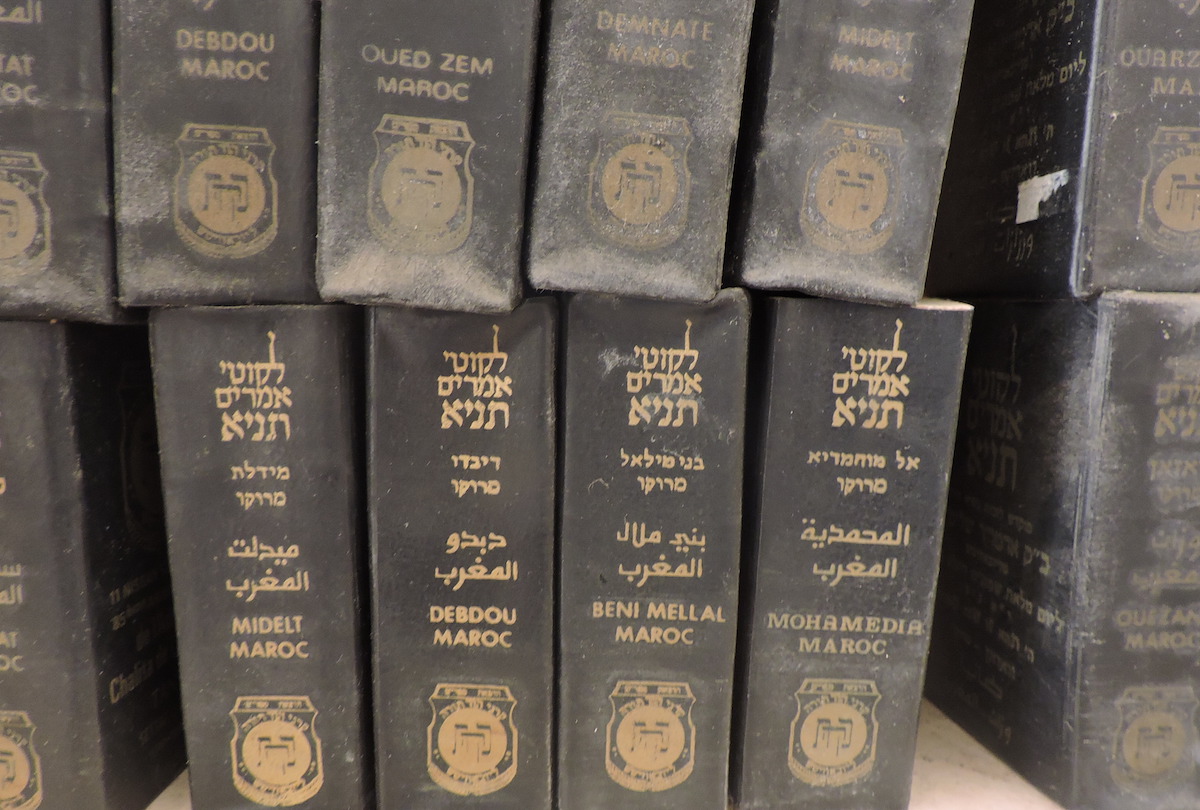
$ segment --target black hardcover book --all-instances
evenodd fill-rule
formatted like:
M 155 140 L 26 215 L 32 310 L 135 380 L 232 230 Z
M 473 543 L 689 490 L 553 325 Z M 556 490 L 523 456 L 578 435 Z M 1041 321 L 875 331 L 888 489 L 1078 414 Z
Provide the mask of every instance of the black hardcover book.
M 213 810 L 256 805 L 324 810 L 368 807 L 373 791 L 360 582 L 362 522 L 359 471 L 359 318 L 350 308 L 310 306 L 165 309 L 152 314 L 151 329 L 170 555 L 180 646 L 181 675 L 193 810 Z
M 568 299 L 565 314 L 559 602 L 560 660 L 558 739 L 558 798 L 560 810 L 610 810 L 616 808 L 726 810 L 741 527 L 741 507 L 749 305 L 744 291 L 728 289 L 707 305 L 581 295 Z
M 279 0 L 247 3 L 234 0 L 114 0 L 114 96 L 119 288 L 122 304 L 135 305 L 298 303 L 317 300 L 314 265 L 317 11 L 315 0 Z
M 738 266 L 741 282 L 756 287 L 799 290 L 827 296 L 879 302 L 914 303 L 922 296 L 943 167 L 957 98 L 973 0 L 873 4 L 843 0 L 769 0 L 756 8 L 755 63 L 748 86 L 755 100 L 747 105 L 745 147 L 740 166 L 741 225 L 732 249 L 742 252 Z
M 9 316 L 44 318 L 59 317 L 104 322 L 120 319 L 115 294 L 113 230 L 109 154 L 109 68 L 108 5 L 101 0 L 22 0 L 0 6 L 0 313 Z
M 733 160 L 737 137 L 753 0 L 656 0 L 652 4 L 630 0 L 554 0 L 549 5 L 548 56 L 532 206 L 529 276 L 533 286 L 550 289 L 583 290 L 704 302 L 716 295 L 721 279 Z
M 913 307 L 896 308 L 827 300 L 768 298 L 761 328 L 762 365 L 748 512 L 747 605 L 742 617 L 738 731 L 734 739 L 733 775 L 736 806 L 745 810 L 903 810 L 907 809 L 954 434 L 972 308 L 952 302 L 924 301 Z
M 374 659 L 380 799 L 382 806 L 438 809 L 477 807 L 546 810 L 551 808 L 551 747 L 554 680 L 553 613 L 555 491 L 554 380 L 557 311 L 554 299 L 537 297 L 505 316 L 381 307 L 372 311 L 370 366 L 370 511 L 374 616 Z
M 1194 295 L 1114 293 L 1092 303 L 980 305 L 968 358 L 926 692 L 939 706 L 1024 776 L 1067 807 L 1091 810 L 1155 810 L 1196 807 L 1200 800 L 1196 757 L 1200 678 L 1196 667 L 1200 544 L 1196 395 L 1200 392 L 1200 298 Z
M 1143 6 L 1104 0 L 1080 0 L 1061 6 L 980 0 L 973 24 L 935 236 L 928 288 L 938 294 L 1085 297 L 1107 289 L 1200 291 L 1200 78 L 1200 8 L 1190 0 L 1164 0 Z
M 365 303 L 404 303 L 442 309 L 501 312 L 511 310 L 522 296 L 520 266 L 539 7 L 537 0 L 500 4 L 450 0 L 430 4 L 416 0 L 324 0 L 322 21 L 318 278 L 323 297 Z
M 141 810 L 174 780 L 185 765 L 176 647 L 158 467 L 146 329 L 21 322 L 0 322 L 0 556 L 0 806 L 17 810 L 78 807 L 99 810 Z

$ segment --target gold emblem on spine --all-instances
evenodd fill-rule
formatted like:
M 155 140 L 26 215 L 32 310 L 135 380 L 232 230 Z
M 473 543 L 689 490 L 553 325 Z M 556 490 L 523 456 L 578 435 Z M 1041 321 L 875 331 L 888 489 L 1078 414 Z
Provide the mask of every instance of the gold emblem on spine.
M 27 713 L 19 711 L 0 711 L 0 810 L 33 810 L 41 805 L 43 799 L 41 765 L 33 744 L 34 727 Z
M 610 111 L 603 117 L 598 138 L 598 149 L 590 170 L 589 218 L 599 234 L 619 244 L 642 249 L 655 249 L 671 244 L 680 238 L 686 225 L 691 185 L 687 156 L 692 140 L 692 132 L 687 121 L 677 117 Z
M 1184 127 L 1158 127 L 1150 145 L 1150 168 L 1143 182 L 1142 199 L 1139 220 L 1139 230 L 1142 236 L 1159 250 L 1168 253 L 1185 253 L 1200 250 L 1200 128 Z
M 427 733 L 427 770 L 434 783 L 451 793 L 464 796 L 479 796 L 494 793 L 511 783 L 517 772 L 518 733 L 512 717 L 516 701 L 508 687 L 500 685 L 438 684 L 429 700 L 433 714 Z
M 278 192 L 272 165 L 275 148 L 265 128 L 223 125 L 204 125 L 188 123 L 177 141 L 180 161 L 174 184 L 173 205 L 175 229 L 184 243 L 203 256 L 222 259 L 238 259 L 258 255 L 274 241 L 278 230 Z
M 828 120 L 823 123 L 819 138 L 820 153 L 808 172 L 800 216 L 800 226 L 805 235 L 820 248 L 834 253 L 867 254 L 885 247 L 896 229 L 900 197 L 898 165 L 904 149 L 903 135 L 899 129 L 863 124 Z
M 1126 790 L 1139 793 L 1170 788 L 1192 779 L 1196 764 L 1192 755 L 1197 743 L 1197 731 L 1193 716 L 1199 703 L 1193 689 L 1190 685 L 1137 686 L 1127 688 L 1116 702 L 1121 718 L 1114 740 L 1113 758 L 1110 772 L 1115 782 Z
M 788 765 L 793 775 L 802 782 L 817 787 L 833 787 L 851 784 L 864 778 L 872 771 L 875 763 L 878 726 L 874 711 L 881 697 L 875 682 L 870 680 L 822 679 L 805 679 L 795 696 L 797 712 L 791 726 L 789 738 Z
M 430 254 L 445 254 L 463 246 L 472 227 L 474 184 L 469 158 L 475 145 L 465 122 L 386 114 L 375 131 L 377 155 L 370 173 L 368 197 L 368 218 L 372 232 L 382 241 L 402 251 Z
M 44 197 L 44 183 L 48 175 L 36 153 L 0 150 L 0 269 L 37 270 L 44 268 L 50 260 L 50 235 L 51 213 Z
M 324 782 L 321 743 L 315 732 L 314 722 L 317 712 L 309 698 L 301 696 L 248 696 L 239 698 L 230 714 L 236 730 L 231 745 L 234 786 L 243 797 L 257 804 L 270 807 L 290 807 L 309 800 L 319 792 Z
M 658 792 L 667 790 L 685 782 L 693 772 L 696 731 L 690 713 L 696 701 L 689 684 L 647 681 L 619 681 L 610 696 L 612 714 L 606 730 L 606 765 L 609 776 L 622 787 L 638 792 Z

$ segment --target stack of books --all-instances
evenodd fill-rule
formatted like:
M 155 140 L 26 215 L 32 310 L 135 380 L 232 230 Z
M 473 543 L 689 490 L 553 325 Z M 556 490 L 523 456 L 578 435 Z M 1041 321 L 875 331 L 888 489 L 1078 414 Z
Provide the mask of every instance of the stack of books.
M 1200 443 L 1200 138 L 1188 62 L 1198 9 L 1181 0 L 1147 14 L 1102 3 L 822 0 L 548 0 L 492 9 L 457 0 L 431 7 L 406 0 L 112 1 L 27 0 L 0 15 L 0 315 L 0 588 L 0 808 L 142 809 L 187 760 L 194 810 L 245 808 L 902 810 L 907 804 L 927 659 L 930 697 L 1033 782 L 1071 808 L 1182 808 L 1196 805 Z

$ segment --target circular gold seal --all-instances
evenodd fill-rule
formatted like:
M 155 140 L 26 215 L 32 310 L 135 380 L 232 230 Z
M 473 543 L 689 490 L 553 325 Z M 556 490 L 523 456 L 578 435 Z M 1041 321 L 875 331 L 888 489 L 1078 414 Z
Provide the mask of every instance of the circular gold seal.
M 407 144 L 394 151 L 384 171 L 381 182 L 381 195 L 386 210 L 394 223 L 403 226 L 440 229 L 448 226 L 458 213 L 463 204 L 463 191 L 457 168 L 462 159 L 451 150 Z
M 1187 154 L 1177 157 L 1162 167 L 1154 181 L 1151 192 L 1151 200 L 1154 212 L 1164 227 L 1181 234 L 1192 234 L 1200 231 L 1200 214 L 1195 197 L 1180 192 L 1179 178 L 1184 177 L 1188 178 L 1200 176 L 1200 155 Z
M 600 184 L 603 201 L 614 217 L 629 225 L 649 225 L 663 220 L 674 208 L 679 192 L 679 179 L 673 156 L 673 147 L 668 143 L 639 142 L 627 144 L 612 154 L 603 169 Z
M 0 221 L 0 260 L 8 260 L 17 258 L 27 251 L 33 244 L 39 232 L 39 218 L 37 209 L 32 199 L 25 189 L 9 180 L 0 180 L 0 198 L 11 206 L 2 212 L 4 216 Z
M 508 751 L 508 737 L 506 728 L 493 713 L 474 707 L 461 707 L 446 718 L 437 730 L 437 743 L 439 753 L 449 767 L 469 777 L 486 773 L 499 766 Z
M 863 714 L 847 703 L 831 702 L 820 706 L 809 713 L 802 723 L 799 736 L 801 750 L 816 765 L 832 768 L 841 768 L 852 764 L 862 754 L 868 743 L 871 734 Z M 829 729 L 836 729 L 838 733 L 832 735 Z
M 304 779 L 313 761 L 313 752 L 311 744 L 305 735 L 298 732 L 296 725 L 283 720 L 269 719 L 261 722 L 248 731 L 242 742 L 242 764 L 254 779 L 276 788 L 287 788 Z
M 1178 767 L 1186 749 L 1187 732 L 1181 719 L 1173 714 L 1161 711 L 1150 711 L 1139 715 L 1126 729 L 1121 739 L 1121 751 L 1124 761 L 1133 772 L 1146 779 L 1163 777 Z M 1147 739 L 1153 739 L 1158 744 L 1146 745 Z
M 5 771 L 4 778 L 0 778 L 0 802 L 6 802 L 21 797 L 29 785 L 33 774 L 32 764 L 24 748 L 17 744 L 7 736 L 0 735 L 0 761 L 5 763 Z
M 816 201 L 822 215 L 829 225 L 838 230 L 850 233 L 866 231 L 872 227 L 885 212 L 890 193 L 887 163 L 870 147 L 858 146 L 857 148 L 837 150 L 818 172 L 815 183 Z
M 268 200 L 268 191 L 258 171 L 242 156 L 225 154 L 210 154 L 195 164 L 186 180 L 186 194 L 187 204 L 192 214 L 200 224 L 216 233 L 229 236 L 240 234 L 255 226 L 264 213 Z
M 679 717 L 667 707 L 662 705 L 647 704 L 635 707 L 622 718 L 616 730 L 615 743 L 618 752 L 628 765 L 640 771 L 653 773 L 674 767 L 683 755 L 687 742 L 687 733 Z

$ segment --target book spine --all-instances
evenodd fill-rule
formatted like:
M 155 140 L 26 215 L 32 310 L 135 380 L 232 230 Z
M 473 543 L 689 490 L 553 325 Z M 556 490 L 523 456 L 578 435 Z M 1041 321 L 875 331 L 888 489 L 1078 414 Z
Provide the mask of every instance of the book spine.
M 442 309 L 501 312 L 511 310 L 522 295 L 520 271 L 529 135 L 540 4 L 534 0 L 502 5 L 449 0 L 433 4 L 409 0 L 326 0 L 323 9 L 321 61 L 319 281 L 323 297 L 365 303 L 404 303 Z
M 13 808 L 84 806 L 100 810 L 144 806 L 181 771 L 184 761 L 169 584 L 161 516 L 151 509 L 157 481 L 148 383 L 149 368 L 144 329 L 122 335 L 59 325 L 12 322 L 0 326 L 0 475 L 0 660 L 0 757 L 4 764 L 4 801 Z
M 752 608 L 743 618 L 745 669 L 740 692 L 743 713 L 735 758 L 738 806 L 747 810 L 794 808 L 904 810 L 907 806 L 944 513 L 947 481 L 971 308 L 956 304 L 933 304 L 901 309 L 814 299 L 780 299 L 769 301 L 767 390 L 760 404 L 766 416 L 760 428 L 757 475 L 762 480 L 751 552 Z
M 704 302 L 715 296 L 721 277 L 734 150 L 736 145 L 752 7 L 748 0 L 657 0 L 652 5 L 626 0 L 557 0 L 550 9 L 546 87 L 541 117 L 530 238 L 530 280 L 538 288 L 591 291 Z
M 554 474 L 554 377 L 557 322 L 555 300 L 541 297 L 503 316 L 394 308 L 373 310 L 370 367 L 370 484 L 376 704 L 384 708 L 377 725 L 380 801 L 398 807 L 420 795 L 423 809 L 477 807 L 550 810 L 553 671 Z
M 1200 674 L 1197 670 L 1200 612 L 1200 454 L 1198 450 L 1196 397 L 1200 390 L 1200 303 L 1194 295 L 1119 294 L 1100 298 L 1100 327 L 1108 351 L 1096 369 L 1098 428 L 1089 436 L 1094 452 L 1075 584 L 1079 695 L 1076 704 L 1072 805 L 1103 810 L 1150 810 L 1154 808 L 1196 806 L 1200 801 L 1199 771 L 1194 753 L 1200 743 L 1196 712 L 1200 707 Z
M 1091 125 L 1088 135 L 1090 164 L 1083 210 L 1089 222 L 1073 285 L 1078 296 L 1089 296 L 1106 289 L 1200 291 L 1200 95 L 1200 6 L 1192 0 L 1166 0 L 1142 11 L 1112 0 L 1102 4 L 1102 46 L 1096 50 Z
M 1083 258 L 1078 241 L 1093 209 L 1083 204 L 1094 131 L 1088 125 L 1088 110 L 1098 99 L 1098 69 L 1111 82 L 1111 71 L 1098 67 L 1094 50 L 1103 34 L 1098 23 L 1105 0 L 1076 0 L 1068 4 L 978 3 L 963 71 L 961 99 L 948 155 L 926 289 L 936 295 L 1069 297 L 1074 287 L 1075 268 Z
M 113 254 L 113 225 L 108 145 L 109 91 L 107 3 L 99 1 L 23 0 L 0 9 L 0 132 L 4 133 L 0 148 L 0 313 L 9 316 L 111 321 L 117 318 Z
M 779 0 L 757 12 L 772 17 L 756 45 L 772 55 L 751 83 L 764 98 L 761 113 L 747 123 L 753 133 L 745 165 L 748 211 L 740 273 L 746 284 L 877 302 L 914 303 L 922 294 L 936 208 L 973 6 L 972 0 L 938 0 L 922 3 L 863 4 L 846 0 Z
M 725 810 L 728 798 L 728 762 L 739 567 L 745 388 L 749 311 L 744 291 L 726 290 L 707 306 L 580 295 L 567 300 L 565 322 L 559 601 L 560 639 L 558 798 L 562 810 L 682 807 Z
M 244 3 L 227 0 L 164 0 L 150 6 L 138 0 L 114 0 L 114 125 L 120 297 L 126 305 L 233 304 L 315 301 L 315 178 L 317 10 L 314 0 Z
M 151 330 L 171 568 L 174 588 L 193 807 L 198 810 L 256 805 L 338 809 L 368 806 L 372 792 L 359 583 L 361 530 L 356 409 L 358 351 L 354 313 L 341 307 L 292 307 L 160 310 L 152 315 Z
M 941 572 L 938 584 L 926 693 L 941 709 L 1028 780 L 1064 804 L 1069 800 L 1074 701 L 1079 687 L 1071 641 L 1078 631 L 1072 596 L 1078 566 L 1077 537 L 1094 420 L 1092 368 L 1099 366 L 1094 308 L 1077 302 L 1026 304 L 980 302 L 974 316 L 949 493 Z

